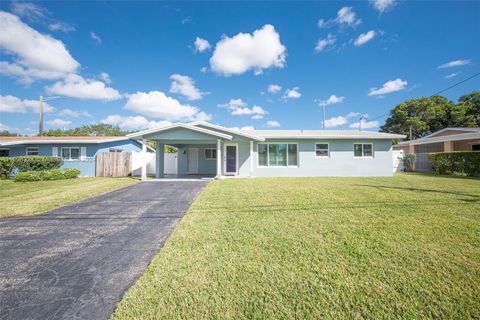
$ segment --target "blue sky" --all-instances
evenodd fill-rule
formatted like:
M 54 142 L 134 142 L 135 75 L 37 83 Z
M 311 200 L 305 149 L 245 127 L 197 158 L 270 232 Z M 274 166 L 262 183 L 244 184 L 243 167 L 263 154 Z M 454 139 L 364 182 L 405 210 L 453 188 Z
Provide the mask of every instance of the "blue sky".
M 430 95 L 479 71 L 480 45 L 478 38 L 480 15 L 480 2 L 446 2 L 378 0 L 367 2 L 166 2 L 4 2 L 0 2 L 0 128 L 24 134 L 35 134 L 38 126 L 38 99 L 40 95 L 61 97 L 47 102 L 45 118 L 45 128 L 69 128 L 92 123 L 110 123 L 132 131 L 179 121 L 206 120 L 229 127 L 319 129 L 322 122 L 321 100 L 327 101 L 327 129 L 356 129 L 359 113 L 368 114 L 363 127 L 376 131 L 385 118 L 370 121 L 406 99 Z M 455 102 L 460 95 L 480 89 L 480 78 L 475 78 L 443 94 Z

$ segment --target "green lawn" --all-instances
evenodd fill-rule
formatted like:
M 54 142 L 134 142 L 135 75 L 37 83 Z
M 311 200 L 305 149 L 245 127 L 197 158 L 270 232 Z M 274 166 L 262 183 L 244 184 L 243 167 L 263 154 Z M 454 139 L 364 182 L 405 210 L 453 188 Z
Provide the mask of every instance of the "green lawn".
M 392 178 L 280 178 L 232 179 L 212 182 L 200 195 L 139 281 L 128 291 L 114 313 L 113 319 L 267 319 L 360 319 L 414 319 L 427 318 L 460 319 L 480 318 L 480 180 L 409 174 L 400 174 Z
M 138 180 L 127 178 L 100 178 L 90 177 L 64 180 L 31 182 L 21 183 L 8 180 L 0 180 L 0 217 L 20 216 L 38 214 L 57 207 L 102 193 L 138 182 Z

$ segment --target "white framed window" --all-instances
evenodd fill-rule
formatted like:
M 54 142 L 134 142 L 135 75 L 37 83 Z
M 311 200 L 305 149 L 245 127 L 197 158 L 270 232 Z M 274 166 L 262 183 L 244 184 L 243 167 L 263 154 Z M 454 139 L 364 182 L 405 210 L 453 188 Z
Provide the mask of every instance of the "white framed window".
M 298 167 L 298 143 L 258 143 L 258 166 L 263 167 Z
M 373 158 L 373 144 L 371 143 L 354 143 L 353 148 L 354 154 L 354 158 Z
M 329 156 L 329 143 L 315 143 L 315 156 L 318 158 L 328 158 Z
M 39 155 L 39 151 L 38 147 L 27 147 L 26 150 L 26 155 L 29 156 L 35 156 Z
M 61 152 L 62 158 L 64 158 L 66 160 L 76 160 L 80 159 L 80 148 L 78 147 L 63 147 L 61 148 Z
M 216 160 L 217 156 L 217 150 L 214 148 L 208 148 L 204 149 L 204 156 L 205 160 Z

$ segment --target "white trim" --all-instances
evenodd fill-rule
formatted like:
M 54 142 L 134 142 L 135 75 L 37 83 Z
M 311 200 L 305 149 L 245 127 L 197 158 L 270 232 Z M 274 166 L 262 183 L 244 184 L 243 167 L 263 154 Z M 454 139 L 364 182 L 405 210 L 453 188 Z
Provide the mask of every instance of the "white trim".
M 26 150 L 26 156 L 38 156 L 39 154 L 39 148 L 37 147 L 27 147 Z M 36 154 L 32 155 L 33 154 L 29 154 L 29 149 L 36 149 Z
M 52 147 L 52 156 L 54 157 L 58 157 L 58 147 Z
M 28 140 L 28 138 L 25 140 L 20 140 L 1 142 L 0 140 L 0 146 L 20 145 L 27 144 L 97 144 L 109 142 L 114 142 L 118 141 L 129 140 L 130 139 L 126 137 L 122 137 L 118 139 L 89 140 L 81 140 L 83 139 L 75 140 Z
M 257 155 L 259 154 L 258 150 L 258 146 L 262 144 L 266 144 L 267 146 L 267 165 L 260 165 L 259 162 L 259 156 L 257 156 L 257 167 L 264 168 L 298 168 L 299 166 L 299 143 L 297 142 L 262 142 L 257 144 Z M 285 166 L 274 166 L 269 165 L 269 149 L 268 145 L 272 145 L 270 144 L 287 144 L 287 159 L 286 157 L 287 165 Z M 289 165 L 288 162 L 288 145 L 290 144 L 295 144 L 297 147 L 297 164 L 295 165 Z
M 198 174 L 198 169 L 199 159 L 198 152 L 198 148 L 189 148 L 191 147 L 187 148 L 187 174 Z M 196 171 L 190 171 L 190 155 L 189 157 L 190 150 L 195 150 L 196 152 Z
M 238 175 L 239 167 L 238 158 L 239 160 L 239 148 L 238 143 L 224 143 L 223 149 L 224 153 L 224 157 L 223 162 L 224 166 L 224 170 L 223 174 L 226 175 Z M 236 171 L 234 172 L 227 172 L 227 151 L 226 153 L 227 146 L 235 146 L 236 148 Z
M 214 148 L 205 148 L 203 149 L 204 151 L 204 160 L 209 161 L 215 161 L 217 158 L 216 150 L 218 149 Z M 206 155 L 206 151 L 208 150 L 215 151 L 215 158 L 211 157 L 212 158 L 208 158 Z
M 315 158 L 322 159 L 330 158 L 330 149 L 329 142 L 315 142 L 314 145 Z M 327 146 L 327 156 L 317 156 L 317 144 L 326 144 Z M 325 149 L 321 149 L 319 150 L 323 150 Z
M 352 146 L 353 156 L 354 159 L 373 159 L 374 157 L 374 144 L 370 142 L 354 142 Z M 370 156 L 364 156 L 364 150 L 363 145 L 370 145 L 372 146 L 371 151 L 372 151 L 372 155 Z M 353 147 L 357 144 L 361 144 L 362 146 L 362 156 L 355 156 L 355 148 Z
M 258 136 L 250 134 L 245 133 L 239 130 L 236 130 L 217 125 L 212 124 L 204 121 L 195 121 L 188 124 L 194 126 L 202 125 L 215 129 L 220 130 L 231 133 L 250 138 L 259 141 L 263 141 L 266 139 L 265 138 Z
M 473 132 L 460 134 L 448 135 L 444 136 L 427 138 L 423 138 L 416 140 L 411 140 L 402 142 L 397 144 L 396 146 L 404 146 L 415 145 L 435 143 L 443 142 L 448 141 L 455 141 L 466 140 L 479 139 L 480 137 L 480 131 L 478 132 Z
M 206 129 L 201 128 L 186 124 L 176 123 L 171 125 L 154 128 L 126 135 L 130 138 L 135 138 L 142 137 L 148 134 L 157 133 L 174 129 L 179 128 L 195 131 L 222 138 L 229 140 L 233 140 L 233 137 L 229 135 Z
M 251 139 L 250 144 L 250 154 L 249 158 L 250 166 L 250 172 L 249 170 L 250 176 L 253 176 L 254 166 L 254 158 L 253 160 L 254 154 L 254 143 Z
M 64 161 L 81 161 L 81 147 L 61 147 L 60 150 L 60 157 L 62 157 Z M 78 149 L 78 158 L 71 158 L 71 149 Z M 67 158 L 63 157 L 63 149 L 69 149 L 69 157 Z

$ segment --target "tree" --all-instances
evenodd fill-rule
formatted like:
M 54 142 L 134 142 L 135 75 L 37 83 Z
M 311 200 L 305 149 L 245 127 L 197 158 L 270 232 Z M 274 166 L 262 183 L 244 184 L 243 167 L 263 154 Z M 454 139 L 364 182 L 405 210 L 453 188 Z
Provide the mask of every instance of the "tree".
M 18 136 L 18 134 L 9 132 L 8 130 L 2 130 L 4 131 L 0 131 L 0 136 L 6 136 L 11 137 Z
M 81 127 L 66 130 L 54 129 L 47 130 L 44 134 L 46 136 L 124 136 L 130 132 L 124 131 L 117 126 L 113 126 L 109 124 L 93 124 L 91 125 L 85 125 Z

